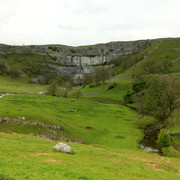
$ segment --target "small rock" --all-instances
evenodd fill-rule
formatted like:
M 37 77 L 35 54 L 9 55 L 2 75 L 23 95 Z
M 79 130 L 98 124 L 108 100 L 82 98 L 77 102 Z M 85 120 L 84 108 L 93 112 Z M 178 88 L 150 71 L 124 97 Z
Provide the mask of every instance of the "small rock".
M 59 143 L 55 145 L 54 148 L 55 150 L 60 151 L 67 152 L 68 153 L 72 153 L 73 152 L 72 148 L 68 145 L 63 143 Z

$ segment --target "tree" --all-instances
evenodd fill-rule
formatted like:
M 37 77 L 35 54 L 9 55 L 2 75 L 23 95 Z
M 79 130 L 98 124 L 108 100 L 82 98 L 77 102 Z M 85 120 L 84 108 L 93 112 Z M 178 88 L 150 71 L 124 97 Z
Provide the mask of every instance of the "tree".
M 80 98 L 81 92 L 80 90 L 76 90 L 73 95 L 78 99 Z
M 158 65 L 158 71 L 161 73 L 168 73 L 170 71 L 169 68 L 172 67 L 172 63 L 168 60 L 163 61 L 161 64 Z
M 124 100 L 128 103 L 133 103 L 134 102 L 133 99 L 134 95 L 139 92 L 143 90 L 145 86 L 146 82 L 145 79 L 142 79 L 138 81 L 133 84 L 132 89 L 127 91 L 126 95 L 124 96 Z
M 94 73 L 92 75 L 92 79 L 96 86 L 98 86 L 100 84 L 101 80 L 100 68 L 95 68 Z
M 159 121 L 162 125 L 166 126 L 167 120 L 170 115 L 171 115 L 177 104 L 176 101 L 176 95 L 177 91 L 176 84 L 176 79 L 172 79 L 167 77 L 168 76 L 161 76 L 155 75 L 147 81 L 146 86 L 144 90 L 140 92 L 135 96 L 135 100 L 137 104 L 137 107 L 140 113 L 147 115 L 149 115 L 159 120 Z
M 146 73 L 150 73 L 151 74 L 155 73 L 157 70 L 157 66 L 156 68 L 155 61 L 153 60 L 147 60 L 146 62 L 141 65 L 141 69 Z
M 43 70 L 42 64 L 39 64 L 32 61 L 25 61 L 24 66 L 22 69 L 25 73 L 29 74 L 30 76 L 36 74 L 36 75 L 41 74 L 42 68 Z
M 110 79 L 112 76 L 113 74 L 114 76 L 114 70 L 110 67 L 96 67 L 94 72 L 92 76 L 92 79 L 93 81 L 96 85 L 97 87 L 100 83 L 101 82 L 105 83 L 105 81 Z
M 58 91 L 58 87 L 56 83 L 54 82 L 51 83 L 51 84 L 47 86 L 47 92 L 46 93 L 47 95 L 56 96 Z
M 141 71 L 144 71 L 140 73 L 142 74 L 143 73 L 147 74 L 148 73 L 152 74 L 159 73 L 160 73 L 164 74 L 170 71 L 169 69 L 172 65 L 172 64 L 169 60 L 165 60 L 159 64 L 157 66 L 154 60 L 147 60 L 146 62 L 141 65 Z

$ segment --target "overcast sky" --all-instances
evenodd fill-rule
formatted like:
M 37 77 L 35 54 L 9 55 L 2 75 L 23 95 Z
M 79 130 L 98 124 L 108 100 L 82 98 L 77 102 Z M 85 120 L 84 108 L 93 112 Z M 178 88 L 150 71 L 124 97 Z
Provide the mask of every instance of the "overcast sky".
M 9 44 L 25 45 L 32 44 L 52 44 L 83 45 L 107 42 L 112 41 L 122 41 L 157 38 L 164 37 L 180 37 L 180 0 L 0 0 L 0 43 Z

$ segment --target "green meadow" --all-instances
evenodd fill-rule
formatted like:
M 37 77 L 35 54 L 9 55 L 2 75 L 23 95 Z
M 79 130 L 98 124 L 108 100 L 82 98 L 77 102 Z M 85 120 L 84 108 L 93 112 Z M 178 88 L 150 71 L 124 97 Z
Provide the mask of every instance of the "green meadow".
M 47 180 L 60 179 L 66 180 L 75 179 L 105 179 L 110 180 L 123 179 L 127 180 L 134 179 L 159 179 L 166 180 L 171 179 L 178 180 L 180 177 L 180 161 L 174 158 L 165 158 L 156 154 L 148 153 L 138 149 L 120 148 L 117 151 L 97 145 L 92 145 L 73 143 L 67 143 L 73 148 L 74 152 L 73 154 L 60 153 L 53 150 L 53 146 L 57 143 L 46 139 L 23 135 L 13 135 L 0 133 L 0 140 L 1 144 L 0 149 L 0 159 L 1 157 L 0 166 L 0 173 L 15 179 L 28 179 L 32 180 L 36 179 L 39 180 L 43 179 Z
M 166 41 L 161 43 L 159 47 L 152 52 L 147 59 L 141 59 L 157 46 L 160 42 L 154 43 L 149 47 L 138 53 L 133 55 L 140 63 L 139 63 L 123 73 L 103 83 L 96 87 L 87 86 L 74 86 L 70 92 L 67 98 L 58 97 L 45 95 L 47 87 L 44 85 L 30 83 L 22 79 L 17 80 L 12 78 L 8 75 L 0 75 L 0 92 L 5 92 L 0 100 L 0 120 L 10 118 L 11 122 L 0 122 L 0 180 L 52 180 L 56 179 L 69 180 L 79 179 L 84 180 L 156 180 L 180 180 L 180 154 L 172 148 L 174 155 L 170 157 L 166 157 L 159 154 L 152 153 L 141 150 L 139 144 L 144 136 L 143 130 L 139 129 L 138 124 L 141 117 L 138 112 L 134 110 L 136 106 L 135 104 L 124 104 L 123 98 L 136 80 L 135 78 L 128 78 L 140 71 L 142 64 L 149 60 L 155 60 L 157 65 L 166 60 L 172 61 L 180 57 L 180 42 Z M 13 67 L 22 67 L 26 64 L 27 60 L 37 59 L 39 63 L 46 62 L 41 55 L 27 55 L 27 59 L 21 54 L 12 54 L 7 57 L 9 65 Z M 169 130 L 170 134 L 180 132 L 180 113 L 179 108 L 176 108 L 170 117 L 171 123 Z M 71 146 L 73 150 L 72 154 L 57 152 L 52 148 L 59 142 L 64 142 Z M 170 69 L 170 73 L 180 73 L 180 59 L 174 63 Z M 35 125 L 32 123 L 42 123 L 46 125 L 63 127 L 63 130 L 54 129 L 50 127 L 39 125 Z M 180 141 L 179 137 L 171 137 L 178 147 L 180 147 Z M 74 96 L 75 90 L 81 90 L 81 95 L 79 99 Z M 8 92 L 25 93 L 37 93 L 35 94 L 7 94 Z M 117 83 L 115 87 L 106 91 L 113 83 Z M 174 77 L 179 81 L 179 75 L 174 75 L 168 75 Z M 117 66 L 118 71 L 122 73 L 122 68 Z M 0 59 L 4 57 L 0 54 Z M 19 59 L 17 63 L 14 59 Z

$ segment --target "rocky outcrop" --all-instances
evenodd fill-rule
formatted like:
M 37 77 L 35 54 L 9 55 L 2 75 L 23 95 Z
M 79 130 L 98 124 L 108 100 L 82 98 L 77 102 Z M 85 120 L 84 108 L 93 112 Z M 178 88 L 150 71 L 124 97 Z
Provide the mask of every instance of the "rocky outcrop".
M 58 130 L 64 130 L 62 126 L 53 125 L 43 124 L 45 123 L 36 122 L 26 121 L 28 120 L 24 121 L 25 119 L 25 117 L 18 117 L 18 119 L 14 119 L 7 117 L 1 118 L 0 116 L 0 124 L 3 123 L 19 123 L 27 125 L 39 126 L 46 127 Z

